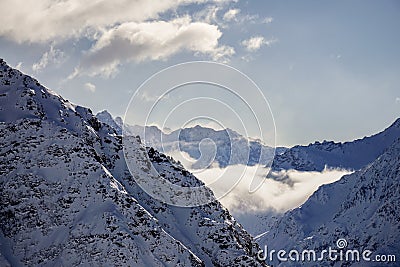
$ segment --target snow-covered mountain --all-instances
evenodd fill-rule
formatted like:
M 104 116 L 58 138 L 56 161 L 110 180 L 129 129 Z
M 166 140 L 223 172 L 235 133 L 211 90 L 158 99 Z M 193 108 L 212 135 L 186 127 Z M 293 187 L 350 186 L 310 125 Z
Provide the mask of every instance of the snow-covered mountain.
M 343 176 L 340 180 L 334 183 L 322 186 L 300 207 L 287 212 L 273 224 L 263 236 L 258 239 L 258 243 L 262 246 L 267 245 L 269 250 L 275 249 L 277 251 L 281 249 L 288 251 L 295 249 L 300 252 L 304 249 L 313 249 L 319 252 L 330 247 L 338 249 L 336 241 L 340 239 L 345 239 L 347 243 L 346 249 L 355 249 L 359 251 L 369 250 L 373 252 L 369 258 L 374 260 L 375 255 L 395 255 L 397 262 L 389 266 L 399 266 L 400 248 L 400 139 L 397 139 L 388 149 L 371 164 L 352 174 Z M 350 261 L 346 263 L 338 260 L 334 261 L 316 262 L 309 263 L 310 266 L 322 265 L 327 266 L 331 265 L 340 266 L 382 266 L 376 262 L 356 262 Z M 301 264 L 291 263 L 282 263 L 282 266 L 297 266 Z M 270 263 L 276 265 L 278 261 L 275 256 L 275 261 Z M 398 127 L 398 121 L 391 127 Z
M 121 125 L 123 124 L 117 123 L 121 121 L 122 123 L 122 119 L 120 118 L 117 119 L 119 120 L 115 120 L 113 119 L 111 114 L 105 110 L 104 111 L 97 113 L 95 117 L 101 122 L 110 126 L 113 128 L 118 135 L 122 135 L 122 130 Z
M 321 171 L 326 167 L 349 169 L 357 170 L 360 169 L 373 161 L 400 136 L 400 117 L 389 127 L 383 131 L 377 134 L 350 142 L 338 143 L 332 141 L 316 142 L 307 146 L 296 146 L 275 157 L 272 166 L 274 170 L 289 169 L 294 169 L 302 171 Z
M 255 256 L 259 248 L 250 235 L 236 222 L 225 208 L 217 201 L 199 207 L 185 208 L 168 205 L 150 197 L 136 183 L 127 167 L 122 148 L 122 139 L 112 128 L 96 119 L 89 109 L 74 105 L 53 92 L 40 85 L 38 81 L 10 67 L 0 59 L 0 260 L 0 266 L 169 266 L 265 266 Z M 152 162 L 160 174 L 171 182 L 182 186 L 203 185 L 200 181 L 174 161 L 168 161 L 164 155 L 152 149 L 146 149 L 137 138 L 131 137 L 132 144 L 138 169 L 144 170 L 148 163 L 143 153 L 148 152 Z
M 267 164 L 272 160 L 274 153 L 278 154 L 283 153 L 286 149 L 281 147 L 277 148 L 275 152 L 273 148 L 264 144 L 260 140 L 247 138 L 230 129 L 216 130 L 198 125 L 194 127 L 180 129 L 167 133 L 155 126 L 124 125 L 120 117 L 113 118 L 107 111 L 103 111 L 95 115 L 99 120 L 115 128 L 117 132 L 121 133 L 124 127 L 124 134 L 134 136 L 138 135 L 145 141 L 146 145 L 154 147 L 158 150 L 168 154 L 175 151 L 180 151 L 188 153 L 190 157 L 196 160 L 194 163 L 187 167 L 194 169 L 202 169 L 212 165 L 213 163 L 217 163 L 219 167 L 225 167 L 230 165 L 241 164 L 252 166 L 259 164 Z M 203 141 L 208 139 L 208 143 Z

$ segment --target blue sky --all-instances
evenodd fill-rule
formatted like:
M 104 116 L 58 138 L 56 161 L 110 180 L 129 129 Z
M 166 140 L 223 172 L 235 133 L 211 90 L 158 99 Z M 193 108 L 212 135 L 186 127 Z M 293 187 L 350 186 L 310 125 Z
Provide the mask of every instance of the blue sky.
M 13 66 L 39 79 L 42 83 L 76 104 L 88 106 L 95 112 L 106 109 L 116 116 L 123 115 L 134 92 L 148 77 L 166 67 L 179 63 L 196 60 L 208 60 L 226 63 L 245 73 L 256 82 L 270 103 L 277 127 L 277 144 L 288 146 L 322 140 L 346 141 L 375 133 L 386 127 L 400 115 L 400 53 L 398 48 L 400 41 L 400 3 L 396 1 L 234 1 L 225 0 L 181 1 L 176 0 L 156 1 L 139 0 L 99 1 L 88 4 L 76 0 L 58 1 L 21 1 L 1 1 L 0 10 L 9 10 L 0 17 L 0 56 Z M 235 124 L 226 124 L 235 129 Z

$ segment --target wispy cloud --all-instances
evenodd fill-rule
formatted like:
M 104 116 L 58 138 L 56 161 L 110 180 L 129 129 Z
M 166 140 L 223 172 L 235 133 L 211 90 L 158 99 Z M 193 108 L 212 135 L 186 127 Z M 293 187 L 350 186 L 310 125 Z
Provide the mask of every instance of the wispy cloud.
M 51 44 L 49 51 L 46 51 L 41 57 L 38 62 L 34 63 L 32 66 L 32 70 L 35 72 L 39 72 L 50 64 L 60 64 L 65 60 L 65 56 L 64 52 L 58 49 L 54 48 L 53 44 L 52 46 Z
M 271 17 L 267 17 L 263 19 L 262 22 L 262 23 L 267 24 L 272 23 L 273 22 L 273 18 Z
M 145 90 L 140 94 L 137 96 L 142 100 L 146 102 L 153 102 L 163 100 L 167 100 L 171 97 L 170 96 L 169 94 L 161 95 L 163 96 L 153 95 L 149 92 Z
M 220 6 L 210 5 L 199 11 L 194 14 L 193 17 L 195 20 L 211 24 L 212 23 L 218 22 L 218 13 L 221 9 L 221 7 Z
M 93 84 L 89 82 L 88 82 L 84 84 L 84 88 L 88 91 L 94 93 L 96 90 L 96 86 Z
M 260 49 L 261 47 L 266 46 L 270 46 L 278 41 L 274 38 L 272 39 L 266 39 L 262 36 L 255 36 L 248 39 L 242 41 L 241 44 L 246 50 L 250 52 L 254 52 Z
M 23 62 L 19 62 L 13 67 L 19 70 L 21 70 L 23 65 Z
M 228 10 L 223 16 L 223 19 L 228 22 L 236 19 L 237 15 L 240 13 L 240 9 L 232 9 Z

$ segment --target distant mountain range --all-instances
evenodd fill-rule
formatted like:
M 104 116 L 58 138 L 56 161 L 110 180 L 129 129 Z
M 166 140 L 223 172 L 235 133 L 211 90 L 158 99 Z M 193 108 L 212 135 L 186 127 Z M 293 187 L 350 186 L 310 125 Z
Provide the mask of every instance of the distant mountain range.
M 245 137 L 230 129 L 216 130 L 198 125 L 194 127 L 180 129 L 167 133 L 154 126 L 123 125 L 123 120 L 119 117 L 113 118 L 111 114 L 106 111 L 102 111 L 96 115 L 99 120 L 115 128 L 120 135 L 124 129 L 124 135 L 130 135 L 134 136 L 139 135 L 146 144 L 155 148 L 159 151 L 166 153 L 179 150 L 188 153 L 190 157 L 196 160 L 190 167 L 192 169 L 202 169 L 217 163 L 219 167 L 225 167 L 230 165 L 241 164 L 252 166 L 259 164 L 265 165 L 271 162 L 275 153 L 279 154 L 284 152 L 287 148 L 279 147 L 274 151 L 274 148 L 267 146 L 260 140 Z M 206 138 L 207 142 L 203 142 Z
M 215 161 L 221 167 L 238 164 L 245 164 L 251 166 L 258 164 L 268 164 L 273 158 L 272 171 L 287 170 L 292 169 L 302 171 L 321 171 L 327 168 L 336 168 L 354 170 L 360 169 L 373 161 L 400 136 L 400 118 L 385 130 L 372 136 L 343 143 L 330 141 L 318 142 L 304 146 L 298 145 L 291 148 L 276 147 L 274 159 L 274 149 L 265 145 L 260 141 L 247 138 L 230 129 L 218 130 L 200 126 L 176 130 L 166 134 L 156 126 L 149 126 L 145 128 L 138 126 L 125 125 L 125 133 L 129 135 L 139 135 L 145 140 L 146 144 L 166 153 L 176 150 L 185 152 L 195 159 L 199 159 L 191 168 L 203 168 L 211 164 L 207 158 L 201 158 L 199 147 L 201 140 L 209 137 L 216 145 Z M 122 134 L 123 122 L 120 117 L 113 118 L 106 110 L 95 115 L 99 120 L 115 128 L 118 133 Z M 142 137 L 145 132 L 146 138 Z

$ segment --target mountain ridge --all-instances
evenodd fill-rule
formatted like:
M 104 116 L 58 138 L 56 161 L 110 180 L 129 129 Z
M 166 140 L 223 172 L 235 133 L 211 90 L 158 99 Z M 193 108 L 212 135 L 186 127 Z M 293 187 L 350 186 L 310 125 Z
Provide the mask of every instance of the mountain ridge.
M 120 117 L 113 118 L 110 113 L 105 110 L 98 113 L 96 116 L 99 120 L 111 126 L 116 128 L 117 133 L 122 134 L 135 136 L 139 135 L 146 145 L 154 147 L 158 150 L 167 154 L 177 151 L 185 152 L 196 161 L 191 165 L 186 167 L 193 169 L 202 169 L 217 163 L 219 167 L 223 168 L 230 165 L 241 164 L 252 166 L 259 164 L 270 164 L 274 154 L 279 154 L 284 152 L 286 148 L 280 147 L 274 148 L 266 145 L 260 140 L 243 136 L 230 128 L 218 130 L 198 125 L 180 129 L 172 130 L 167 133 L 155 126 L 148 126 L 130 125 L 124 124 Z M 209 140 L 210 142 L 202 143 L 202 140 Z M 201 149 L 204 149 L 207 153 L 203 154 Z
M 272 164 L 272 169 L 276 171 L 283 170 L 293 169 L 301 171 L 321 171 L 327 168 L 337 168 L 357 170 L 367 165 L 373 161 L 400 136 L 400 117 L 388 127 L 382 131 L 374 135 L 346 142 L 335 142 L 331 141 L 317 142 L 304 146 L 299 145 L 291 148 L 279 155 L 276 155 Z

